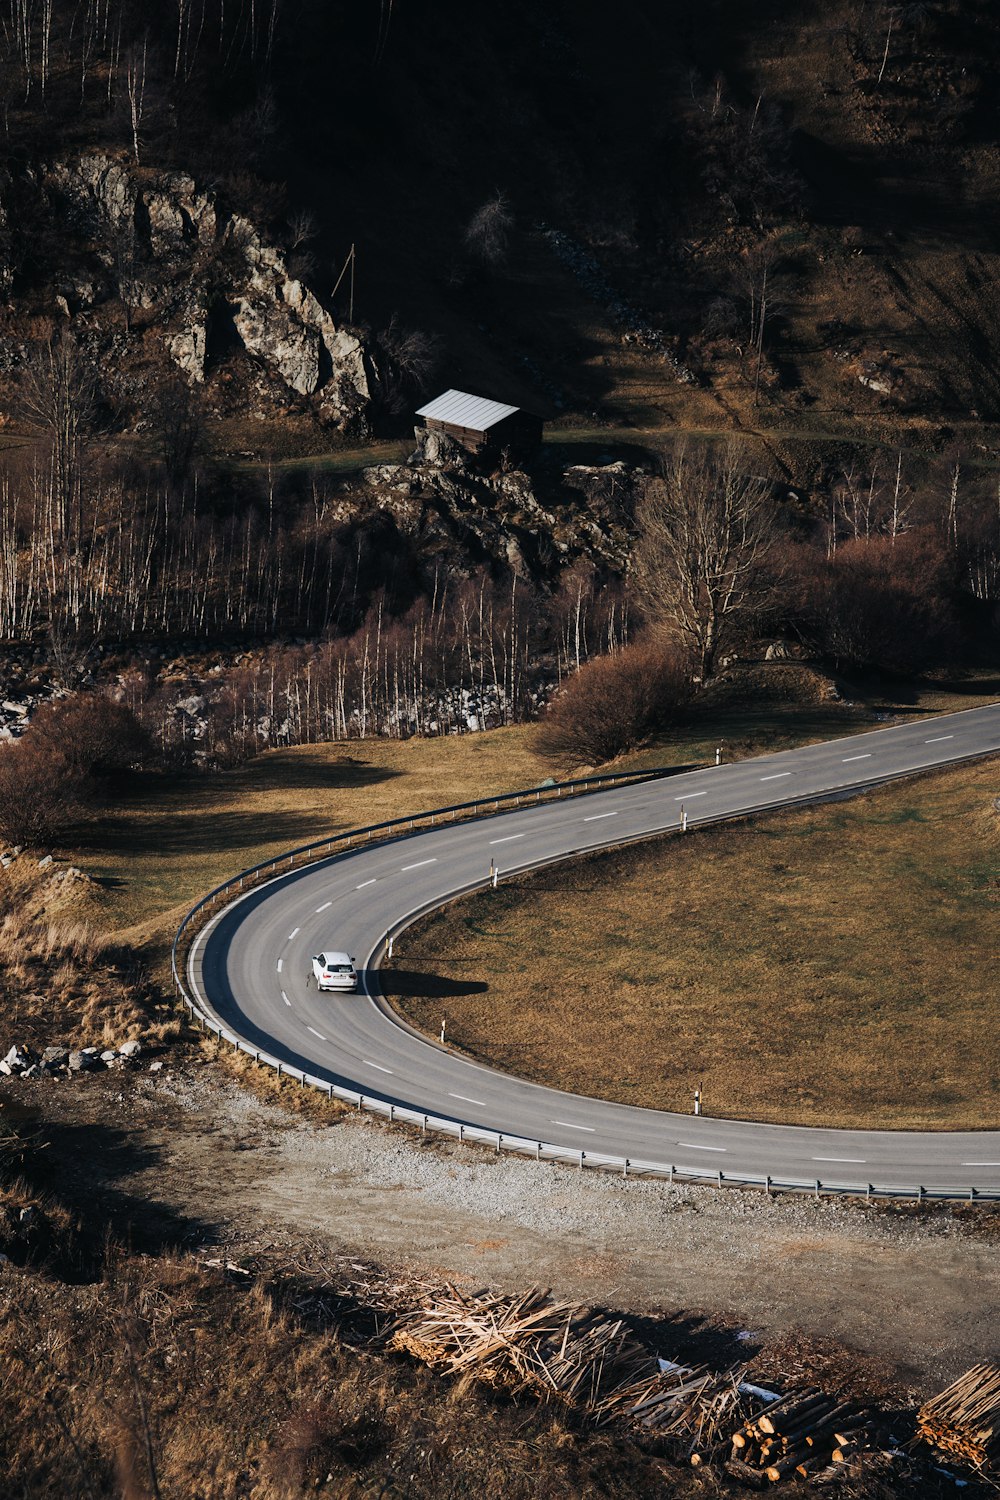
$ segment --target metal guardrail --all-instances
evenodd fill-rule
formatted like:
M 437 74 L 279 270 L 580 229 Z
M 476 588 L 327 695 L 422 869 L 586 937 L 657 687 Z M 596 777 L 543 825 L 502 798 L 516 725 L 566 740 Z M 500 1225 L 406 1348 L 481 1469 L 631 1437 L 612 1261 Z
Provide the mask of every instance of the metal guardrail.
M 557 1162 L 623 1176 L 726 1187 L 761 1188 L 765 1193 L 786 1192 L 857 1197 L 872 1200 L 931 1202 L 938 1201 L 1000 1202 L 1000 1189 L 984 1189 L 963 1185 L 951 1187 L 893 1186 L 726 1172 L 578 1150 L 503 1132 L 420 1111 L 322 1079 L 254 1047 L 216 1019 L 188 992 L 179 960 L 197 919 L 222 900 L 216 919 L 229 903 L 222 898 L 235 897 L 290 872 L 300 859 L 303 865 L 333 856 L 339 850 L 345 854 L 448 819 L 456 821 L 460 813 L 487 816 L 505 805 L 519 806 L 562 799 L 563 794 L 577 795 L 619 784 L 663 778 L 678 773 L 676 766 L 579 779 L 449 806 L 344 832 L 303 846 L 243 871 L 209 892 L 185 916 L 176 933 L 171 952 L 171 968 L 175 989 L 195 1022 L 221 1042 L 302 1085 L 395 1123 L 404 1123 L 466 1143 L 480 1144 L 540 1161 Z M 369 967 L 393 938 L 424 911 L 433 910 L 437 903 L 405 915 L 370 954 Z

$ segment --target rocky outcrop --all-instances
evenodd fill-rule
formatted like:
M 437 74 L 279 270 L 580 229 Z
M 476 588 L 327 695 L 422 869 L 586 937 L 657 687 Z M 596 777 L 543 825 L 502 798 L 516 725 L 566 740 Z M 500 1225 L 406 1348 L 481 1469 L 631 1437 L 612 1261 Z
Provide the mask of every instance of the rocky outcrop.
M 365 429 L 375 379 L 364 343 L 355 331 L 338 323 L 310 289 L 290 273 L 284 256 L 247 217 L 226 212 L 213 193 L 201 190 L 186 174 L 141 172 L 125 162 L 98 152 L 50 166 L 41 177 L 53 213 L 66 224 L 68 242 L 85 243 L 100 267 L 95 275 L 68 274 L 57 290 L 59 310 L 70 319 L 113 298 L 151 315 L 143 323 L 157 331 L 165 354 L 192 384 L 204 385 L 213 375 L 210 356 L 212 320 L 231 325 L 231 337 L 220 340 L 228 355 L 241 348 L 264 378 L 262 396 L 288 394 L 305 400 L 326 423 L 339 428 Z
M 400 533 L 410 538 L 425 564 L 436 558 L 445 571 L 470 575 L 487 563 L 496 572 L 543 582 L 580 557 L 616 573 L 627 567 L 630 515 L 635 495 L 648 476 L 621 463 L 533 475 L 521 470 L 491 469 L 489 461 L 475 458 L 444 434 L 417 429 L 417 450 L 406 464 L 373 466 L 364 472 L 368 503 L 391 518 Z M 340 519 L 361 518 L 356 495 L 342 504 Z

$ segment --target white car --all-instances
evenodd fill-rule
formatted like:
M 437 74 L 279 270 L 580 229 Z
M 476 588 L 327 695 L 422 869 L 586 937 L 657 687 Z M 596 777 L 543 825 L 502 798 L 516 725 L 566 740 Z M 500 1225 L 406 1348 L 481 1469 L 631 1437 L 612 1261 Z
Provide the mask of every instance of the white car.
M 332 950 L 328 950 L 312 957 L 312 973 L 319 991 L 356 991 L 359 983 L 353 960 L 346 952 Z

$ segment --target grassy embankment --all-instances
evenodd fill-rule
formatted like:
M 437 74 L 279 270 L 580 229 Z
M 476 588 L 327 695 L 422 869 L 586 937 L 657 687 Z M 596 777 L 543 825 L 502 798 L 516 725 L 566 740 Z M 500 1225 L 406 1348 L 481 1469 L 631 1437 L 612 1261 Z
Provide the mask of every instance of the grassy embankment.
M 581 861 L 455 904 L 412 930 L 386 984 L 399 1007 L 416 1024 L 434 1032 L 446 1013 L 451 1043 L 505 1070 L 570 1090 L 656 1108 L 687 1110 L 699 1082 L 710 1113 L 774 1121 L 845 1126 L 996 1128 L 1000 1123 L 1000 1040 L 996 1028 L 995 967 L 1000 861 L 1000 767 L 992 760 L 879 790 L 857 801 L 791 812 Z

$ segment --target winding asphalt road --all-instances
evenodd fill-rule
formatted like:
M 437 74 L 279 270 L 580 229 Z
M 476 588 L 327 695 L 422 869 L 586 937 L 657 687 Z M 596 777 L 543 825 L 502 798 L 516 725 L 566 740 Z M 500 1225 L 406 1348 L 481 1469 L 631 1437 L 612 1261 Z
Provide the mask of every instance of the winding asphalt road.
M 566 1094 L 499 1073 L 427 1042 L 401 1022 L 379 995 L 376 970 L 388 931 L 399 932 L 413 915 L 486 883 L 494 860 L 502 876 L 662 831 L 677 831 L 686 812 L 689 826 L 857 791 L 889 779 L 1000 751 L 1000 703 L 951 715 L 867 732 L 846 739 L 608 790 L 421 832 L 332 857 L 257 887 L 224 909 L 198 936 L 189 955 L 188 981 L 201 1006 L 252 1047 L 324 1080 L 433 1115 L 566 1148 L 695 1170 L 862 1187 L 1000 1190 L 1000 1132 L 895 1132 L 787 1127 L 657 1112 Z M 311 956 L 326 947 L 348 949 L 359 961 L 364 992 L 354 996 L 318 994 L 309 981 Z M 581 932 L 582 947 L 595 940 Z

